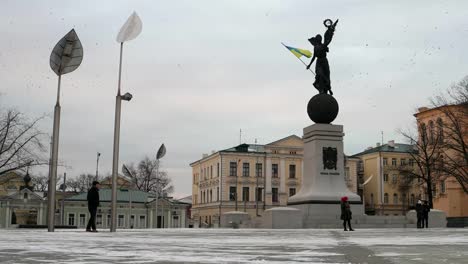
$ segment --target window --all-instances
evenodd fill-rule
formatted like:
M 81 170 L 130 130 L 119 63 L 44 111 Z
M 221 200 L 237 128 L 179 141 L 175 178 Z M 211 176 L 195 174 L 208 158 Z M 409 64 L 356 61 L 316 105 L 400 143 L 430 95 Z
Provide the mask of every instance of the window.
M 432 186 L 432 194 L 434 198 L 437 194 L 436 187 L 436 183 L 433 183 Z
M 384 196 L 384 204 L 388 204 L 389 201 L 388 200 L 389 198 L 387 193 L 385 193 Z
M 279 202 L 278 192 L 278 188 L 272 188 L 272 202 L 275 203 Z
M 384 166 L 388 165 L 388 159 L 387 158 L 383 158 L 383 164 Z
M 397 164 L 397 159 L 396 158 L 392 158 L 392 166 L 396 166 Z
M 123 228 L 125 225 L 125 220 L 124 215 L 120 214 L 118 216 L 117 226 L 120 228 Z
M 431 121 L 429 121 L 429 141 L 432 145 L 433 144 L 435 143 L 434 136 L 434 123 L 431 119 Z
M 81 227 L 85 226 L 86 222 L 86 215 L 84 214 L 80 214 L 79 217 L 79 226 Z
M 28 193 L 25 192 L 23 196 L 24 199 L 28 199 Z
M 256 163 L 256 177 L 262 177 L 262 164 L 260 163 Z
M 146 216 L 144 215 L 140 215 L 139 218 L 139 223 L 138 227 L 141 228 L 146 228 Z
M 444 194 L 446 192 L 446 188 L 445 181 L 441 181 L 440 184 L 440 190 L 441 194 Z
M 103 222 L 102 221 L 102 214 L 97 214 L 96 217 L 96 225 L 98 226 L 102 226 Z
M 243 190 L 242 197 L 242 201 L 246 201 L 245 202 L 249 201 L 249 187 L 243 187 L 242 190 Z
M 415 196 L 416 195 L 412 194 L 410 196 L 410 205 L 414 205 L 415 203 Z
M 400 161 L 400 165 L 403 166 L 407 165 L 406 164 L 406 159 L 401 159 Z
M 296 188 L 289 188 L 289 197 L 290 197 L 296 194 Z
M 217 163 L 217 177 L 219 177 L 220 173 L 220 165 L 221 164 Z
M 277 178 L 278 176 L 278 164 L 272 164 L 272 177 Z
M 414 159 L 409 159 L 409 164 L 412 168 L 414 165 Z
M 243 163 L 243 167 L 242 176 L 247 177 L 249 176 L 250 164 L 248 163 Z
M 213 198 L 212 190 L 210 188 L 210 202 L 212 202 Z
M 438 133 L 438 137 L 439 143 L 443 143 L 444 141 L 443 123 L 442 119 L 439 117 L 437 120 Z
M 398 195 L 395 193 L 394 192 L 393 199 L 393 204 L 396 204 L 394 205 L 398 204 Z
M 383 177 L 384 182 L 388 182 L 388 174 L 384 174 Z
M 130 228 L 132 228 L 132 230 L 135 226 L 135 215 L 131 215 L 130 218 L 129 222 L 130 224 Z
M 72 213 L 68 215 L 68 225 L 70 226 L 74 226 L 75 224 L 75 214 Z
M 111 225 L 111 215 L 109 214 L 108 213 L 106 221 L 107 225 L 107 227 L 110 227 Z
M 234 186 L 230 186 L 229 196 L 229 200 L 231 201 L 235 201 L 237 196 L 237 188 Z
M 213 176 L 213 166 L 210 166 L 210 178 L 214 177 Z
M 295 178 L 296 176 L 296 165 L 292 164 L 290 164 L 289 167 L 289 178 Z
M 395 183 L 393 184 L 397 183 L 398 175 L 397 174 L 393 174 L 392 177 L 392 183 Z
M 256 201 L 260 201 L 261 202 L 262 200 L 263 188 L 257 188 L 256 197 Z
M 230 174 L 228 175 L 233 176 L 237 176 L 237 163 L 235 162 L 230 162 Z
M 296 155 L 297 154 L 296 151 L 290 151 L 291 156 L 292 155 Z

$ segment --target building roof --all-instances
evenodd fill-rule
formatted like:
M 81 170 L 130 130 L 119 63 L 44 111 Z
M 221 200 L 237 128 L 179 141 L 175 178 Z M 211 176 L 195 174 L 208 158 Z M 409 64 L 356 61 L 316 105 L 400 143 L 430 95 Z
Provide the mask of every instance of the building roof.
M 144 203 L 148 202 L 150 197 L 152 197 L 150 193 L 145 192 L 138 190 L 117 190 L 117 202 L 130 202 L 130 198 L 133 203 Z M 111 202 L 111 197 L 112 189 L 99 189 L 99 197 L 101 202 Z M 64 199 L 67 201 L 87 201 L 87 192 L 86 192 Z
M 368 154 L 380 152 L 393 153 L 410 153 L 415 152 L 413 145 L 408 144 L 396 143 L 395 142 L 394 147 L 393 147 L 388 144 L 385 144 L 380 146 L 365 150 L 365 151 L 352 155 L 351 157 L 356 157 Z

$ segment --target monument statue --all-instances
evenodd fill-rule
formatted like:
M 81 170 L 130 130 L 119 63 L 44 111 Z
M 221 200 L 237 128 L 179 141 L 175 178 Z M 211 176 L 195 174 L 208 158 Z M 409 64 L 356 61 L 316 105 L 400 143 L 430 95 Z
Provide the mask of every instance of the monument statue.
M 337 117 L 339 109 L 338 103 L 334 97 L 331 88 L 329 64 L 327 58 L 327 53 L 329 50 L 328 46 L 332 40 L 338 20 L 334 22 L 330 19 L 326 19 L 323 23 L 327 29 L 324 35 L 324 41 L 322 44 L 322 36 L 319 34 L 309 39 L 309 41 L 314 47 L 313 56 L 307 68 L 308 70 L 316 59 L 315 81 L 313 84 L 315 88 L 320 92 L 309 100 L 307 111 L 310 119 L 316 123 L 329 124 Z
M 313 56 L 309 64 L 306 68 L 308 70 L 316 58 L 317 58 L 315 74 L 315 82 L 313 83 L 314 87 L 318 90 L 320 94 L 328 93 L 333 96 L 333 92 L 331 90 L 330 73 L 329 64 L 326 56 L 329 51 L 328 45 L 329 45 L 333 37 L 334 33 L 338 20 L 333 23 L 331 19 L 326 19 L 323 23 L 327 29 L 324 35 L 324 43 L 322 43 L 322 36 L 319 34 L 307 40 L 314 46 Z

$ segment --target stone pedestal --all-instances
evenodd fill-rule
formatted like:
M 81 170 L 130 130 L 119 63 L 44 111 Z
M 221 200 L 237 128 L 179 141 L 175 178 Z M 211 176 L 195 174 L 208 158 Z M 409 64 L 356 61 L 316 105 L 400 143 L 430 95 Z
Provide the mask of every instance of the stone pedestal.
M 308 127 L 304 128 L 304 149 L 303 162 L 304 166 L 302 186 L 299 192 L 295 195 L 289 198 L 288 205 L 297 208 L 303 212 L 303 228 L 320 227 L 320 223 L 330 223 L 330 221 L 340 221 L 340 198 L 347 195 L 354 216 L 360 216 L 364 215 L 364 209 L 360 197 L 348 189 L 345 183 L 343 143 L 343 126 L 339 125 L 323 124 L 315 124 Z
M 263 216 L 263 227 L 270 229 L 295 229 L 302 228 L 302 212 L 296 208 L 286 207 L 274 207 L 276 208 L 267 209 Z
M 234 228 L 245 227 L 249 227 L 250 221 L 250 216 L 248 213 L 239 211 L 230 211 L 232 212 L 227 212 L 222 214 L 221 217 L 221 227 L 224 228 Z

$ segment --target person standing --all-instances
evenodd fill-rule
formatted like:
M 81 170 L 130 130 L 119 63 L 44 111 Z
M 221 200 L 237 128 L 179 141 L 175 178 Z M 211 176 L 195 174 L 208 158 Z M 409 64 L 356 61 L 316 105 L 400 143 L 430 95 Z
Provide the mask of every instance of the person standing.
M 344 231 L 348 231 L 346 224 L 348 224 L 349 230 L 350 231 L 354 231 L 351 226 L 350 221 L 352 218 L 352 213 L 350 207 L 350 205 L 348 201 L 348 197 L 346 196 L 345 196 L 341 198 L 341 220 L 343 220 L 343 223 Z
M 422 220 L 422 224 L 421 228 L 428 228 L 428 220 L 430 209 L 430 205 L 429 207 L 428 201 L 424 201 L 424 203 L 422 207 L 422 211 L 423 215 L 422 214 L 423 219 Z
M 418 201 L 415 208 L 417 216 L 417 228 L 423 228 L 423 206 L 421 200 L 418 200 Z
M 99 193 L 100 184 L 96 181 L 93 181 L 92 186 L 89 190 L 87 195 L 88 205 L 88 209 L 90 214 L 90 218 L 87 225 L 86 230 L 88 232 L 97 232 L 96 225 L 96 218 L 97 208 L 100 204 Z

